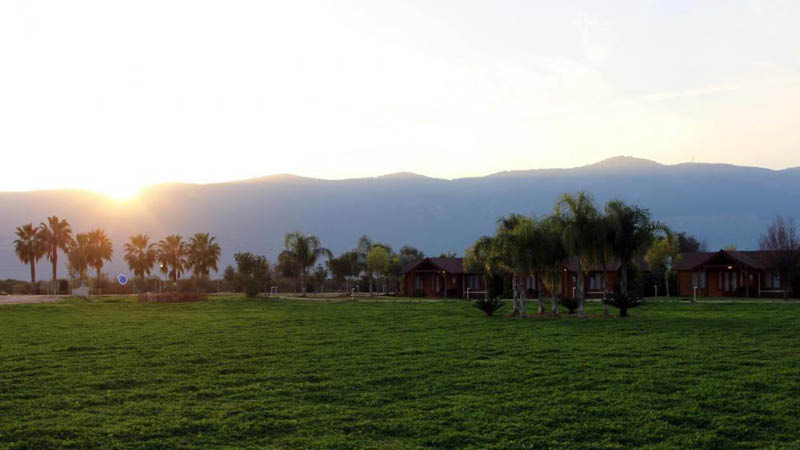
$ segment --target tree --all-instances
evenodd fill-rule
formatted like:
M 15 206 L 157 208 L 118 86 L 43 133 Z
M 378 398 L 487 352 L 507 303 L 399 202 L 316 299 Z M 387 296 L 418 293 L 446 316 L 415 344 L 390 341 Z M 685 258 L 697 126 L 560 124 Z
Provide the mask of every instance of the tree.
M 68 251 L 70 243 L 72 239 L 72 231 L 69 223 L 65 219 L 60 219 L 56 216 L 49 216 L 46 223 L 41 223 L 40 227 L 42 234 L 42 240 L 45 242 L 47 259 L 52 263 L 52 287 L 54 293 L 58 291 L 57 280 L 58 253 L 60 249 L 65 255 Z
M 350 292 L 350 282 L 358 278 L 362 271 L 362 267 L 358 253 L 354 251 L 342 253 L 338 258 L 332 258 L 327 261 L 327 265 L 334 279 L 341 283 L 344 282 L 346 292 Z
M 191 238 L 188 246 L 187 257 L 187 262 L 192 271 L 195 278 L 208 278 L 211 269 L 218 273 L 218 263 L 221 253 L 221 247 L 215 242 L 215 237 L 208 234 L 210 233 L 196 233 Z
M 654 240 L 645 255 L 645 260 L 648 264 L 652 272 L 663 272 L 664 276 L 666 296 L 670 297 L 669 279 L 672 271 L 672 267 L 680 260 L 681 254 L 672 235 L 668 233 L 666 238 Z
M 71 240 L 67 254 L 68 262 L 68 270 L 83 282 L 87 280 L 87 271 L 90 264 L 91 243 L 89 233 L 78 233 L 73 240 Z
M 532 222 L 530 218 L 517 214 L 512 214 L 506 217 L 501 217 L 498 221 L 497 229 L 493 240 L 495 253 L 495 264 L 501 270 L 512 275 L 513 301 L 514 306 L 512 314 L 518 314 L 523 319 L 526 315 L 526 304 L 527 290 L 525 286 L 525 279 L 534 269 L 531 252 L 532 241 L 536 239 L 532 235 Z
M 310 278 L 312 283 L 321 294 L 324 288 L 324 283 L 328 276 L 328 270 L 323 265 L 319 264 L 314 268 Z
M 559 304 L 557 291 L 560 290 L 560 286 L 564 279 L 565 274 L 562 270 L 564 261 L 567 257 L 567 252 L 562 239 L 563 233 L 563 223 L 557 216 L 551 216 L 540 220 L 539 225 L 540 230 L 539 235 L 539 247 L 541 254 L 539 261 L 542 270 L 545 274 L 543 281 L 550 292 L 552 304 L 552 315 L 558 315 L 558 308 Z
M 705 240 L 701 241 L 686 232 L 680 232 L 675 235 L 675 239 L 677 243 L 678 248 L 681 253 L 696 252 L 703 252 L 707 251 L 707 244 Z
M 590 194 L 583 190 L 574 195 L 564 193 L 556 204 L 555 214 L 563 223 L 562 236 L 563 244 L 569 256 L 576 259 L 577 264 L 576 285 L 576 296 L 580 302 L 578 311 L 579 317 L 585 317 L 584 268 L 585 256 L 593 251 L 592 247 L 597 241 L 594 235 L 599 214 L 595 206 L 594 201 Z
M 367 255 L 366 262 L 367 272 L 370 277 L 369 289 L 371 297 L 373 294 L 373 278 L 377 278 L 386 272 L 389 267 L 389 255 L 386 249 L 380 245 L 374 245 Z
M 226 267 L 225 276 L 226 282 L 230 278 L 237 286 L 237 290 L 242 288 L 249 297 L 255 297 L 262 287 L 266 288 L 266 284 L 270 279 L 270 269 L 268 260 L 263 256 L 255 255 L 249 252 L 240 252 L 233 255 L 237 265 L 236 275 L 229 273 L 234 270 L 229 266 L 230 271 Z
M 766 261 L 768 265 L 775 268 L 790 291 L 794 286 L 798 270 L 800 270 L 800 238 L 798 235 L 797 227 L 793 219 L 785 219 L 780 216 L 776 216 L 759 239 L 759 247 L 761 251 L 770 251 L 769 261 Z
M 442 252 L 441 254 L 440 252 L 439 258 L 456 258 L 457 256 L 455 252 Z
M 104 261 L 111 261 L 113 254 L 113 244 L 103 229 L 96 229 L 88 232 L 88 262 L 90 266 L 96 269 L 96 279 L 95 283 L 99 285 L 101 278 L 101 272 L 104 265 Z
M 482 236 L 464 251 L 463 265 L 466 273 L 482 273 L 486 282 L 484 300 L 490 300 L 488 281 L 493 276 L 497 266 L 494 243 L 493 237 L 488 236 Z
M 157 253 L 155 248 L 155 244 L 149 242 L 149 236 L 141 233 L 134 236 L 131 236 L 129 242 L 124 245 L 124 250 L 125 254 L 124 258 L 127 263 L 129 268 L 137 279 L 149 276 L 156 261 L 157 257 Z
M 614 200 L 607 203 L 605 207 L 606 214 L 610 221 L 613 235 L 611 248 L 614 255 L 619 259 L 621 266 L 620 289 L 622 294 L 621 298 L 635 298 L 629 294 L 628 283 L 628 268 L 632 266 L 635 257 L 643 254 L 649 247 L 653 239 L 656 230 L 667 228 L 659 223 L 651 221 L 649 211 L 634 205 L 629 205 L 620 200 Z
M 406 245 L 400 248 L 399 252 L 397 254 L 398 264 L 401 268 L 401 270 L 411 263 L 426 258 L 423 252 L 415 248 L 416 247 Z
M 14 241 L 15 252 L 22 263 L 30 265 L 31 279 L 31 294 L 35 293 L 36 277 L 36 264 L 45 254 L 47 250 L 43 234 L 41 228 L 32 226 L 32 222 L 16 228 L 15 234 L 19 238 Z
M 294 263 L 297 269 L 301 286 L 302 294 L 305 297 L 307 289 L 306 282 L 308 275 L 308 269 L 314 265 L 320 257 L 324 256 L 329 259 L 333 257 L 332 253 L 327 249 L 321 246 L 319 238 L 313 235 L 306 234 L 299 232 L 294 232 L 286 235 L 284 241 L 285 250 L 281 254 Z
M 157 251 L 157 258 L 160 264 L 161 272 L 168 275 L 169 279 L 175 284 L 182 274 L 188 265 L 186 260 L 187 252 L 187 245 L 183 240 L 181 235 L 174 234 L 167 236 L 163 239 L 159 241 L 156 247 Z

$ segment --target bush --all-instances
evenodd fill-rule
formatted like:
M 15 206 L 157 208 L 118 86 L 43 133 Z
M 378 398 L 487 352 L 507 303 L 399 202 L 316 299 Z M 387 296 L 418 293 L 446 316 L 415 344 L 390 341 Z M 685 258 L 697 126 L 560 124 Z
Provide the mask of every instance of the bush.
M 425 295 L 424 291 L 420 289 L 416 289 L 414 293 L 414 297 L 425 297 Z
M 248 298 L 249 297 L 256 297 L 259 293 L 261 289 L 261 283 L 257 280 L 251 277 L 243 278 L 242 283 L 244 286 L 244 290 Z
M 562 306 L 568 309 L 570 314 L 574 314 L 578 309 L 580 304 L 578 299 L 574 297 L 568 296 L 559 296 L 558 303 Z
M 615 292 L 608 297 L 609 298 L 603 300 L 603 302 L 620 310 L 619 317 L 627 317 L 627 310 L 639 306 L 644 303 L 644 297 L 636 295 L 624 294 L 621 292 Z
M 143 303 L 148 302 L 172 303 L 181 302 L 185 302 L 207 300 L 208 297 L 206 293 L 188 292 L 166 292 L 164 293 L 143 293 L 138 295 L 138 301 Z
M 488 299 L 479 299 L 475 301 L 473 305 L 477 308 L 484 312 L 486 316 L 491 316 L 498 310 L 504 306 L 504 303 L 500 299 L 496 298 L 490 298 Z

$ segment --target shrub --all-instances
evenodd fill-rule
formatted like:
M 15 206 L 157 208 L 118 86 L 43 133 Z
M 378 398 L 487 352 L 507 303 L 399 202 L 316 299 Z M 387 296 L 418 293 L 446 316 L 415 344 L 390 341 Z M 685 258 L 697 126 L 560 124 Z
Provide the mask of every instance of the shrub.
M 424 291 L 420 289 L 416 289 L 414 293 L 414 297 L 424 297 L 425 295 Z
M 493 298 L 485 299 L 486 298 L 476 300 L 473 305 L 477 308 L 484 312 L 486 316 L 491 316 L 498 310 L 504 306 L 504 303 L 498 298 Z
M 639 306 L 644 303 L 644 297 L 636 295 L 627 294 L 617 291 L 612 294 L 607 298 L 603 300 L 603 302 L 620 310 L 619 317 L 627 317 L 627 310 Z
M 261 283 L 257 280 L 252 277 L 242 277 L 244 278 L 242 282 L 244 286 L 244 290 L 248 298 L 249 297 L 255 297 L 259 294 L 260 290 Z
M 137 298 L 139 302 L 153 302 L 168 303 L 185 302 L 207 300 L 208 297 L 206 293 L 188 292 L 166 292 L 162 293 L 145 293 L 139 294 Z
M 570 315 L 576 312 L 580 304 L 578 299 L 574 297 L 568 296 L 559 296 L 558 303 L 562 306 L 568 309 Z

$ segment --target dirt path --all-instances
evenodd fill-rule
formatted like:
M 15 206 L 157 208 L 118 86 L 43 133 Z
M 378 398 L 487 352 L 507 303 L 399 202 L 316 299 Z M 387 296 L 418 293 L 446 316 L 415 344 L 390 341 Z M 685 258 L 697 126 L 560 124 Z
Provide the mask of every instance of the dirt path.
M 7 296 L 0 296 L 0 305 L 9 304 L 19 304 L 40 303 L 44 303 L 57 301 L 67 297 L 64 295 L 58 295 L 54 296 L 48 295 L 9 295 Z

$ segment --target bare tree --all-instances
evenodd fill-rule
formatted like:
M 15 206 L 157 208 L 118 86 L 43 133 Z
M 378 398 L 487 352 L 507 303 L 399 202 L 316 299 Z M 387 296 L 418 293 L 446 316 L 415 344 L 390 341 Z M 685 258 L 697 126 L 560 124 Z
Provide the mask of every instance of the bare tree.
M 800 239 L 798 236 L 797 226 L 792 218 L 786 219 L 779 215 L 773 219 L 765 232 L 759 237 L 759 250 L 771 252 L 766 256 L 769 260 L 765 262 L 779 272 L 781 279 L 785 280 L 785 284 L 790 292 L 793 285 L 794 279 L 798 269 L 798 263 L 800 263 Z

